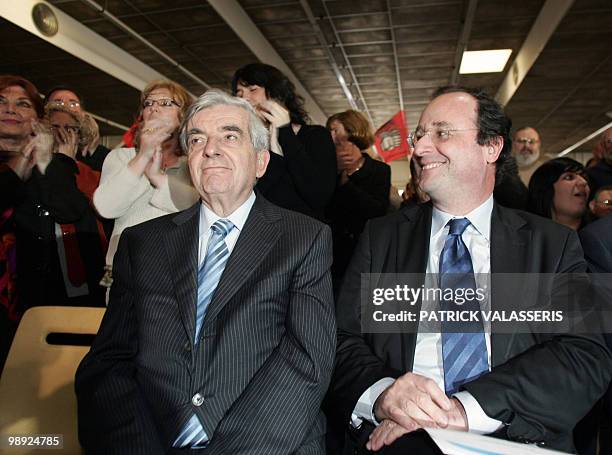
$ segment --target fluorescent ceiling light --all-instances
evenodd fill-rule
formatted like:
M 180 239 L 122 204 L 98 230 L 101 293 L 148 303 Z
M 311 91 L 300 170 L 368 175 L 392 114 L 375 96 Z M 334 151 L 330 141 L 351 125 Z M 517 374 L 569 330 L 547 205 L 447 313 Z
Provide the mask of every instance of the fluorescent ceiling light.
M 465 51 L 463 54 L 459 72 L 461 74 L 502 72 L 512 52 L 512 49 L 499 49 L 497 50 L 471 51 Z

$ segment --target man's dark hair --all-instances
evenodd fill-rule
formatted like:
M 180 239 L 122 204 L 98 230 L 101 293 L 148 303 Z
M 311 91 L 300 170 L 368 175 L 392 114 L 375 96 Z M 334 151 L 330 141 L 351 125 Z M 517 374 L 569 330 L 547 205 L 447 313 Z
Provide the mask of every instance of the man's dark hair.
M 605 185 L 600 187 L 592 194 L 592 198 L 595 199 L 604 191 L 612 191 L 612 185 Z
M 236 71 L 231 82 L 232 94 L 236 95 L 238 82 L 246 86 L 253 85 L 257 85 L 265 89 L 267 97 L 283 104 L 289 112 L 292 123 L 305 125 L 309 118 L 307 113 L 304 108 L 304 99 L 296 93 L 294 84 L 280 71 L 276 68 L 270 65 L 259 63 L 253 63 L 242 67 Z
M 442 95 L 450 93 L 466 93 L 476 99 L 478 108 L 477 115 L 477 125 L 478 129 L 477 142 L 480 145 L 489 145 L 500 138 L 503 140 L 503 146 L 500 154 L 496 162 L 496 169 L 495 184 L 499 185 L 511 166 L 509 162 L 509 158 L 511 154 L 511 138 L 510 134 L 512 123 L 510 119 L 505 113 L 501 105 L 488 94 L 479 88 L 475 88 L 453 85 L 438 88 L 432 96 L 432 100 Z
M 48 104 L 50 100 L 52 95 L 56 92 L 61 91 L 69 91 L 75 94 L 79 102 L 81 109 L 85 110 L 84 105 L 84 100 L 80 92 L 74 88 L 70 86 L 66 85 L 59 85 L 50 89 L 46 94 L 44 100 L 44 105 Z
M 528 188 L 529 192 L 528 205 L 527 210 L 532 213 L 551 219 L 552 219 L 552 213 L 554 194 L 554 184 L 564 172 L 573 172 L 582 174 L 584 170 L 584 166 L 577 161 L 566 157 L 560 157 L 545 162 L 539 167 L 536 170 L 531 177 Z

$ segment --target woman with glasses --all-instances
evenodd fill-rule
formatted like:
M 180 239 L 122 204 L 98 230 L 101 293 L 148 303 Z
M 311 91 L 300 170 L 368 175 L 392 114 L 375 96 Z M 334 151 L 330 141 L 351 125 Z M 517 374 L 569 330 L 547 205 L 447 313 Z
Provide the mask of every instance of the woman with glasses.
M 246 65 L 235 72 L 232 82 L 232 93 L 250 102 L 269 129 L 270 133 L 270 160 L 265 174 L 258 182 L 256 189 L 270 201 L 282 207 L 300 212 L 319 219 L 324 219 L 324 210 L 333 195 L 336 179 L 336 166 L 334 148 L 329 132 L 321 125 L 307 125 L 308 116 L 304 108 L 304 99 L 296 93 L 293 83 L 277 69 L 269 65 L 257 63 Z
M 136 148 L 116 148 L 107 157 L 103 164 L 100 185 L 95 192 L 93 200 L 96 208 L 103 217 L 116 220 L 114 226 L 106 258 L 107 270 L 103 284 L 110 287 L 111 279 L 110 271 L 120 235 L 125 228 L 163 215 L 187 208 L 197 201 L 198 196 L 191 184 L 185 156 L 179 144 L 179 126 L 191 102 L 190 96 L 182 86 L 171 81 L 160 80 L 149 83 L 141 94 L 141 106 L 140 113 L 142 121 L 136 134 Z
M 570 158 L 563 157 L 550 160 L 541 165 L 533 174 L 529 183 L 529 190 L 528 211 L 551 219 L 572 229 L 577 230 L 585 225 L 588 212 L 588 203 L 590 191 L 589 184 L 584 175 L 584 168 L 582 164 Z
M 56 106 L 65 108 L 85 118 L 89 129 L 92 133 L 90 136 L 89 142 L 81 147 L 76 159 L 86 164 L 91 168 L 97 171 L 101 171 L 103 162 L 110 151 L 108 148 L 100 144 L 99 130 L 95 120 L 84 111 L 83 99 L 80 93 L 70 86 L 62 85 L 52 88 L 45 97 L 45 107 L 50 106 Z

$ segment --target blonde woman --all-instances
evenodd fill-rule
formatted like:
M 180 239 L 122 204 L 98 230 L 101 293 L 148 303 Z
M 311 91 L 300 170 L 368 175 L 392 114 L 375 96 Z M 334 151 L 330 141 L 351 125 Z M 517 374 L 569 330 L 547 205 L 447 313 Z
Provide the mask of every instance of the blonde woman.
M 191 102 L 190 96 L 182 86 L 171 81 L 160 80 L 149 83 L 141 95 L 141 107 L 142 123 L 136 135 L 136 148 L 116 148 L 106 158 L 103 165 L 100 184 L 94 195 L 94 204 L 99 213 L 106 218 L 114 219 L 115 223 L 106 257 L 107 271 L 103 284 L 110 286 L 110 271 L 121 233 L 126 228 L 160 216 L 187 208 L 197 201 L 198 197 L 191 184 L 186 159 L 180 146 L 178 130 L 182 119 Z

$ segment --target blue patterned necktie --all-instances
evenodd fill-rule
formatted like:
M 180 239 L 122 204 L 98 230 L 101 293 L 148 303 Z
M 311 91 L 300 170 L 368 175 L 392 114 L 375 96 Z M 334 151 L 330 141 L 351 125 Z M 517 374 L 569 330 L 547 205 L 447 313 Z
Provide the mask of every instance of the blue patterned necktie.
M 233 223 L 226 219 L 218 219 L 211 227 L 211 234 L 208 243 L 205 259 L 198 272 L 198 284 L 196 318 L 195 337 L 194 344 L 198 345 L 198 338 L 206 311 L 219 282 L 229 256 L 229 251 L 225 242 L 225 238 L 234 227 Z M 204 447 L 208 440 L 207 436 L 197 416 L 193 414 L 176 439 L 173 446 L 183 448 L 187 447 L 196 448 Z
M 463 384 L 475 379 L 484 373 L 488 371 L 488 357 L 482 320 L 479 316 L 477 321 L 442 322 L 442 347 L 445 387 L 446 394 L 456 393 Z M 469 220 L 465 218 L 449 220 L 449 233 L 446 239 L 440 258 L 440 287 L 444 293 L 448 289 L 452 290 L 455 296 L 458 289 L 471 289 L 476 290 L 475 278 L 470 253 L 462 239 L 461 235 L 470 224 Z M 458 311 L 462 310 L 475 311 L 480 315 L 480 307 L 477 299 L 466 300 L 462 305 L 456 304 L 454 300 L 447 300 L 443 298 L 440 303 L 441 310 Z
M 196 320 L 195 338 L 194 343 L 197 344 L 199 332 L 201 328 L 206 310 L 216 289 L 228 258 L 229 256 L 229 251 L 225 242 L 225 238 L 234 227 L 233 223 L 226 219 L 218 219 L 211 227 L 211 234 L 208 242 L 205 260 L 200 268 L 198 272 L 198 292 L 197 297 Z

